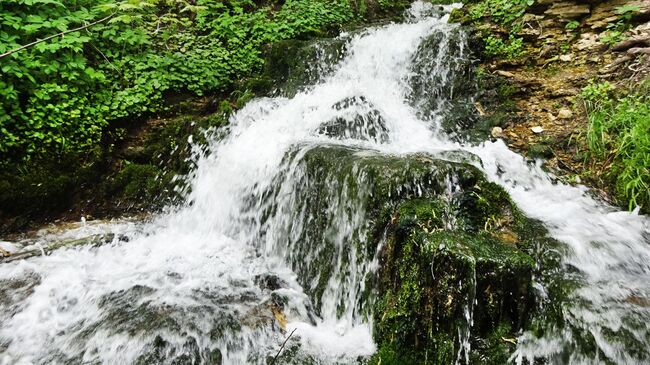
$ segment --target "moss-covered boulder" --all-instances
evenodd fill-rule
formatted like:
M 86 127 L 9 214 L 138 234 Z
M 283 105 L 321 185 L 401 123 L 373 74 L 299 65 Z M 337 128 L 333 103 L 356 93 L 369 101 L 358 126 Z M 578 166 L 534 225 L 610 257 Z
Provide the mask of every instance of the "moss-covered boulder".
M 249 78 L 246 82 L 246 87 L 258 94 L 281 94 L 290 96 L 294 95 L 305 86 L 315 84 L 322 77 L 332 71 L 332 67 L 345 56 L 347 42 L 341 38 L 321 38 L 314 40 L 302 40 L 294 39 L 281 41 L 267 45 L 264 51 L 265 57 L 264 72 L 254 77 Z
M 425 154 L 395 156 L 337 146 L 324 146 L 311 149 L 302 156 L 302 177 L 299 181 L 298 194 L 306 201 L 300 210 L 310 220 L 295 237 L 301 237 L 289 246 L 295 259 L 293 266 L 318 312 L 332 276 L 345 277 L 346 267 L 379 257 L 379 270 L 365 277 L 365 293 L 357 297 L 358 303 L 340 303 L 342 314 L 345 306 L 366 307 L 360 314 L 373 318 L 375 337 L 379 350 L 370 362 L 377 363 L 449 364 L 460 358 L 476 363 L 503 364 L 514 350 L 516 334 L 528 326 L 536 307 L 532 284 L 536 262 L 527 252 L 533 240 L 544 240 L 545 231 L 531 232 L 525 228 L 532 222 L 519 212 L 503 189 L 487 180 L 479 169 L 463 161 L 473 159 L 461 152 L 438 157 Z M 342 238 L 343 244 L 332 237 L 332 227 L 342 229 L 336 217 L 350 223 L 360 213 L 364 222 L 354 231 Z M 341 195 L 350 203 L 340 209 Z
M 506 340 L 527 323 L 534 306 L 532 277 L 536 262 L 512 242 L 505 242 L 498 233 L 474 226 L 476 231 L 449 228 L 439 217 L 448 209 L 446 202 L 434 198 L 407 201 L 399 206 L 390 227 L 393 231 L 382 253 L 380 288 L 382 295 L 375 308 L 376 339 L 381 346 L 376 358 L 383 363 L 404 363 L 405 355 L 411 363 L 421 363 L 448 364 L 466 356 L 480 363 L 503 364 L 514 348 L 513 343 Z M 495 216 L 478 213 L 465 223 L 471 222 L 484 215 L 486 224 Z

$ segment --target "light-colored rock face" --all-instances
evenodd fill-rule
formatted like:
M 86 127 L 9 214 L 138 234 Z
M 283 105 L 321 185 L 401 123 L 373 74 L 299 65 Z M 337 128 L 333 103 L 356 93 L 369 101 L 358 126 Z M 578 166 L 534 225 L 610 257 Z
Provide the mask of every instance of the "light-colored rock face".
M 573 117 L 573 113 L 571 110 L 567 109 L 561 109 L 558 113 L 558 118 L 563 119 L 569 119 Z
M 553 5 L 544 13 L 546 14 L 559 17 L 565 19 L 575 19 L 590 14 L 591 10 L 591 6 L 587 4 L 578 4 L 573 1 L 562 1 L 558 2 L 554 2 Z
M 580 40 L 578 40 L 575 46 L 577 50 L 581 51 L 590 50 L 600 47 L 602 45 L 598 39 L 598 35 L 594 33 L 584 33 L 580 35 Z
M 645 17 L 650 15 L 650 1 L 646 0 L 611 0 L 592 5 L 591 14 L 586 20 L 586 24 L 588 25 L 593 29 L 599 29 L 606 28 L 609 23 L 617 21 L 621 15 L 617 13 L 617 8 L 623 6 L 639 8 L 634 14 L 635 17 Z

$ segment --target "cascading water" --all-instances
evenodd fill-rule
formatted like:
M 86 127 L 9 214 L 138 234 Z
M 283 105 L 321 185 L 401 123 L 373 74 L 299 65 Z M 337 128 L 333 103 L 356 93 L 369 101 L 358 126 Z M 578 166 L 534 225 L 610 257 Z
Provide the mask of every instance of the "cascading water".
M 590 198 L 583 188 L 554 183 L 537 165 L 531 165 L 500 142 L 486 142 L 478 146 L 455 143 L 441 131 L 440 121 L 455 93 L 454 82 L 465 62 L 464 41 L 458 27 L 446 24 L 449 9 L 416 1 L 404 23 L 373 28 L 352 36 L 346 35 L 348 55 L 315 85 L 288 97 L 262 98 L 251 101 L 232 117 L 229 136 L 209 142 L 208 152 L 197 159 L 186 204 L 146 223 L 90 225 L 63 234 L 70 237 L 109 232 L 116 233 L 112 242 L 101 246 L 59 250 L 50 255 L 0 265 L 0 360 L 3 364 L 64 363 L 114 364 L 187 363 L 263 364 L 273 357 L 290 331 L 297 330 L 285 347 L 293 363 L 353 363 L 376 352 L 372 337 L 372 278 L 378 267 L 378 248 L 366 244 L 372 230 L 368 221 L 369 172 L 356 164 L 345 165 L 335 152 L 370 158 L 423 153 L 439 156 L 451 151 L 465 150 L 481 158 L 476 164 L 490 179 L 504 186 L 524 213 L 545 223 L 552 235 L 568 247 L 562 264 L 572 269 L 579 283 L 562 307 L 560 324 L 550 323 L 542 337 L 524 332 L 513 361 L 522 362 L 545 356 L 553 363 L 642 363 L 650 361 L 650 252 L 647 218 L 616 211 Z M 458 363 L 467 362 L 475 292 L 467 298 L 467 325 L 459 336 Z M 435 38 L 429 63 L 416 62 L 419 46 Z M 426 186 L 400 186 L 418 196 Z M 324 148 L 334 161 L 320 160 Z M 334 168 L 317 168 L 329 162 Z

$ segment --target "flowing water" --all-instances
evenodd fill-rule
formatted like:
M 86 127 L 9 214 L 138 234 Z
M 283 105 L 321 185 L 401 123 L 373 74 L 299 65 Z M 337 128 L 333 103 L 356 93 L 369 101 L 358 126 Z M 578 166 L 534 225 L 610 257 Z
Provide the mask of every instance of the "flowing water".
M 420 153 L 441 156 L 450 151 L 466 150 L 480 157 L 475 162 L 489 178 L 505 187 L 526 215 L 544 222 L 551 235 L 563 244 L 562 270 L 577 284 L 561 307 L 559 322 L 547 324 L 543 336 L 523 333 L 511 361 L 521 363 L 545 356 L 551 363 L 604 363 L 631 364 L 650 363 L 650 243 L 648 218 L 615 210 L 591 198 L 586 189 L 554 182 L 537 164 L 532 164 L 497 141 L 474 145 L 457 143 L 441 130 L 441 121 L 455 103 L 471 103 L 471 95 L 458 95 L 455 81 L 465 76 L 467 57 L 464 36 L 458 26 L 446 24 L 450 6 L 439 8 L 416 1 L 403 23 L 386 25 L 340 36 L 348 52 L 318 82 L 289 97 L 262 98 L 251 101 L 231 118 L 228 136 L 213 139 L 196 160 L 186 204 L 146 221 L 84 225 L 57 235 L 57 239 L 115 232 L 113 240 L 106 245 L 56 250 L 50 255 L 0 265 L 0 364 L 115 364 L 184 363 L 264 364 L 274 356 L 290 332 L 296 330 L 284 348 L 291 354 L 282 361 L 297 363 L 354 363 L 375 353 L 371 315 L 373 292 L 369 279 L 378 270 L 377 254 L 348 244 L 365 240 L 368 229 L 364 171 L 351 169 L 355 182 L 326 175 L 314 177 L 308 173 L 304 163 L 311 150 L 343 145 L 361 155 L 392 156 Z M 545 280 L 538 278 L 540 302 L 555 300 L 546 295 Z M 317 197 L 313 195 L 315 185 L 327 193 Z M 466 313 L 471 324 L 471 304 Z M 460 364 L 467 358 L 459 352 Z M 464 354 L 472 350 L 464 343 Z

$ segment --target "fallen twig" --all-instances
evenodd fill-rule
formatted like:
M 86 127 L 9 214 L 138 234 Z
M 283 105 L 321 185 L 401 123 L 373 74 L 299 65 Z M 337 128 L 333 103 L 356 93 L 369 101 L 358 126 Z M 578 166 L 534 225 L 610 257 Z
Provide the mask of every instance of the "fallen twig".
M 0 254 L 0 263 L 7 263 L 26 259 L 37 256 L 42 256 L 50 254 L 54 250 L 65 247 L 71 247 L 89 245 L 98 246 L 112 241 L 116 235 L 113 234 L 100 234 L 78 239 L 67 240 L 54 243 L 46 247 L 39 246 L 41 244 L 36 244 L 36 249 L 27 250 L 14 253 L 9 253 L 9 255 L 4 255 Z
M 282 344 L 279 350 L 273 359 L 271 363 L 271 365 L 274 365 L 281 352 L 289 339 L 290 339 L 296 330 L 298 328 L 294 328 L 294 329 L 290 334 L 285 340 Z

